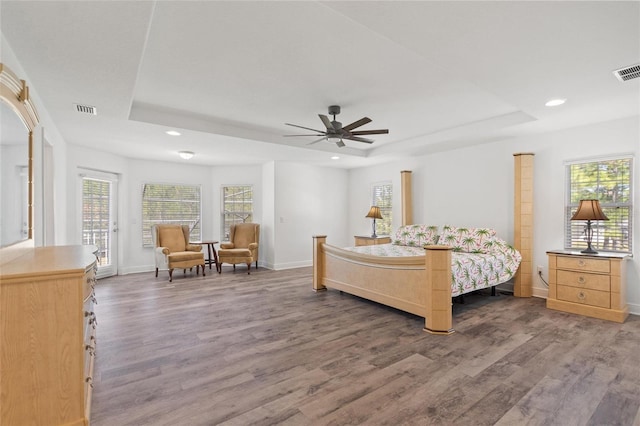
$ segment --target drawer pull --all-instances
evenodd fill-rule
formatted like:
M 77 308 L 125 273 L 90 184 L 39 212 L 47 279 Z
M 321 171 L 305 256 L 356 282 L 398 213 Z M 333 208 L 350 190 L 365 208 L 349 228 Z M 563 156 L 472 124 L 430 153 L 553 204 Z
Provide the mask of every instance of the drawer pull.
M 95 347 L 92 346 L 87 344 L 86 346 L 85 344 L 85 351 L 88 351 L 91 356 L 95 355 Z
M 586 280 L 583 276 L 579 276 L 577 280 L 579 282 L 577 283 L 583 284 L 587 281 Z
M 586 295 L 581 291 L 578 295 L 578 297 L 580 300 L 584 300 L 586 297 Z
M 586 266 L 586 262 L 583 260 L 579 260 L 578 263 L 579 266 L 582 267 Z

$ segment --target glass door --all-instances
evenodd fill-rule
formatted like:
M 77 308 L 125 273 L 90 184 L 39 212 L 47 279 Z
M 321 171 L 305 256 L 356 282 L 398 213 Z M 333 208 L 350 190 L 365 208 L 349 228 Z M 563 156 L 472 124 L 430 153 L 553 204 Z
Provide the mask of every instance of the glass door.
M 111 178 L 103 176 L 96 177 L 81 174 L 82 186 L 82 245 L 95 245 L 98 249 L 98 266 L 97 277 L 101 278 L 117 274 L 117 214 L 116 201 L 117 179 L 115 175 Z

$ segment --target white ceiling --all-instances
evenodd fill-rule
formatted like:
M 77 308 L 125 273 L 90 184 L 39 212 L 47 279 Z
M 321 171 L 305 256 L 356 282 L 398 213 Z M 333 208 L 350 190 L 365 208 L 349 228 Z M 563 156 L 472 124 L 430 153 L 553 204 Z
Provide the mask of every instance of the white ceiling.
M 1 1 L 0 6 L 1 29 L 64 138 L 70 143 L 137 158 L 180 162 L 177 150 L 196 151 L 195 164 L 257 164 L 271 160 L 288 160 L 335 167 L 361 167 L 409 156 L 640 114 L 640 79 L 620 83 L 611 71 L 640 62 L 640 2 L 536 2 L 443 2 L 351 1 L 347 2 L 87 1 Z M 316 137 L 284 138 L 285 134 L 303 133 L 284 122 L 322 129 L 318 114 L 327 114 L 328 105 L 342 105 L 338 120 L 346 124 L 367 115 L 374 121 L 358 130 L 389 128 L 389 135 L 375 135 L 373 145 L 351 142 L 341 149 L 325 142 L 307 146 Z M 74 102 L 97 107 L 97 117 L 75 112 Z M 548 108 L 543 104 L 552 97 L 568 98 L 563 106 Z M 174 138 L 163 133 L 172 128 L 183 134 Z M 335 152 L 342 158 L 334 162 L 328 158 Z

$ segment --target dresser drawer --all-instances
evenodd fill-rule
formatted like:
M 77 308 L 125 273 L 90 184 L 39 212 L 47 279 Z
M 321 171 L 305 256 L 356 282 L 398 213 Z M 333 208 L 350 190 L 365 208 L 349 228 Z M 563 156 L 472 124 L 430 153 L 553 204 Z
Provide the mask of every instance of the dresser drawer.
M 611 278 L 609 275 L 587 273 L 561 270 L 557 270 L 557 284 L 581 288 L 597 290 L 609 292 L 611 288 L 610 284 Z
M 608 309 L 611 307 L 610 296 L 610 292 L 601 291 L 597 290 L 585 289 L 561 285 L 557 285 L 557 299 L 569 302 L 582 304 L 591 306 L 595 306 Z
M 608 259 L 600 259 L 576 257 L 557 256 L 557 269 L 568 269 L 581 271 L 605 273 L 611 273 L 610 262 Z

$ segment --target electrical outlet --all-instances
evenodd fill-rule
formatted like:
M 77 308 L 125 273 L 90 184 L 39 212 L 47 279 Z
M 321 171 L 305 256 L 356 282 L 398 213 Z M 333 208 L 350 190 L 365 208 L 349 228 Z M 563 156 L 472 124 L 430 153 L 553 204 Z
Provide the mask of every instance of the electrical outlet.
M 537 266 L 537 272 L 539 276 L 543 271 L 543 266 L 539 266 L 541 265 Z

